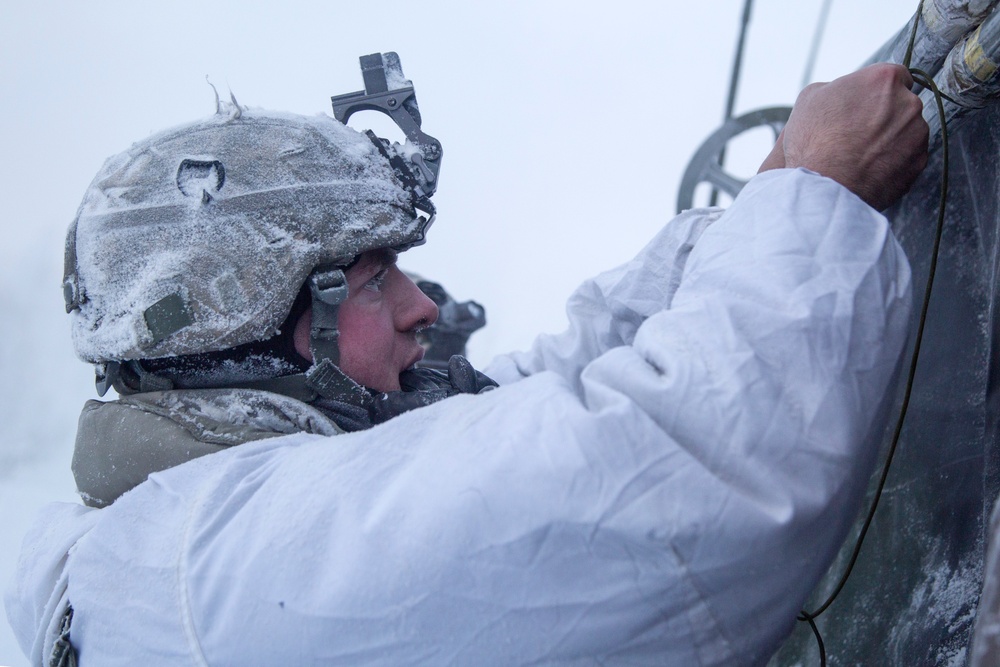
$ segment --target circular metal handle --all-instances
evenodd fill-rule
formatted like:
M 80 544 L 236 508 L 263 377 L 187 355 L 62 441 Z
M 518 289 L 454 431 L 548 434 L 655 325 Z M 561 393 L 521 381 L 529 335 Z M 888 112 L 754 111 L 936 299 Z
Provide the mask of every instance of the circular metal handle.
M 775 141 L 791 114 L 791 107 L 770 107 L 752 111 L 738 117 L 729 119 L 702 144 L 692 158 L 682 178 L 677 201 L 677 213 L 693 207 L 694 191 L 699 184 L 707 182 L 717 189 L 735 198 L 747 182 L 726 172 L 721 164 L 720 157 L 729 141 L 735 137 L 749 130 L 768 125 L 773 130 Z

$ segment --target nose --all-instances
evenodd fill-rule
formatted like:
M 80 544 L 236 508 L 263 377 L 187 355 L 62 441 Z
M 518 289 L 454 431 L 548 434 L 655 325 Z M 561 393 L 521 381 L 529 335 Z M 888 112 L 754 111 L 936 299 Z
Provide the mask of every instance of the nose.
M 407 332 L 422 327 L 430 326 L 437 320 L 439 313 L 438 306 L 426 295 L 417 286 L 414 282 L 399 269 L 395 266 L 391 269 L 393 281 L 395 306 L 395 326 L 398 331 Z

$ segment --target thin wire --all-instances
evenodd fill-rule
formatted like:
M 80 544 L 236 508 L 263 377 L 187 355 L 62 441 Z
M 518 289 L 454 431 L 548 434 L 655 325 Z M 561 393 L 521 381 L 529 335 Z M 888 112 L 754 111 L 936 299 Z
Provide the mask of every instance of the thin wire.
M 821 663 L 821 667 L 826 667 L 826 655 L 824 643 L 821 635 L 812 617 L 805 612 L 802 612 L 803 617 L 798 620 L 805 620 L 809 625 L 813 633 L 818 645 Z
M 908 68 L 916 83 L 932 91 L 940 119 L 942 138 L 942 176 L 937 223 L 926 285 L 903 399 L 891 442 L 873 500 L 857 540 L 850 560 L 835 589 L 821 606 L 812 612 L 802 611 L 797 620 L 808 622 L 817 640 L 822 666 L 826 664 L 825 648 L 814 619 L 827 610 L 837 597 L 846 584 L 858 559 L 865 538 L 872 522 L 884 489 L 893 458 L 898 445 L 912 393 L 937 265 L 943 230 L 948 190 L 949 158 L 948 136 L 943 101 L 947 97 L 940 92 L 932 77 L 926 71 L 909 67 L 915 40 L 917 23 L 922 10 L 923 0 L 920 0 L 903 65 Z
M 918 69 L 912 69 L 911 73 L 916 81 L 919 76 L 923 80 L 917 82 L 933 90 L 942 124 L 942 179 L 938 218 L 927 281 L 904 395 L 890 447 L 873 501 L 856 543 L 850 562 L 836 589 L 829 597 L 826 602 L 807 616 L 814 618 L 823 613 L 832 603 L 846 583 L 856 562 L 866 535 L 871 524 L 884 488 L 894 454 L 897 448 L 911 396 L 929 305 L 936 269 L 942 235 L 948 186 L 948 146 L 947 129 L 944 122 L 944 112 L 942 99 L 938 94 L 937 86 L 927 73 Z
M 813 620 L 826 611 L 835 600 L 846 584 L 858 559 L 865 538 L 871 525 L 884 489 L 892 461 L 897 448 L 911 396 L 929 305 L 936 269 L 943 229 L 947 191 L 949 160 L 947 130 L 944 120 L 943 102 L 935 83 L 926 73 L 918 69 L 912 69 L 911 73 L 916 81 L 934 92 L 942 129 L 942 156 L 943 160 L 941 194 L 939 204 L 939 212 L 927 281 L 903 400 L 887 456 L 882 471 L 875 495 L 846 569 L 835 589 L 821 606 L 812 612 L 802 611 L 797 620 L 809 622 L 817 636 L 820 648 L 822 664 L 826 664 L 823 645 Z
M 918 7 L 913 18 L 913 23 L 911 29 L 910 37 L 908 41 L 907 49 L 904 56 L 903 62 L 903 66 L 909 69 L 911 63 L 913 51 L 915 45 L 917 30 L 922 12 L 923 0 L 919 0 Z
M 803 76 L 800 88 L 804 88 L 811 83 L 813 71 L 818 54 L 823 35 L 825 34 L 826 25 L 832 3 L 832 0 L 824 0 L 820 13 Z

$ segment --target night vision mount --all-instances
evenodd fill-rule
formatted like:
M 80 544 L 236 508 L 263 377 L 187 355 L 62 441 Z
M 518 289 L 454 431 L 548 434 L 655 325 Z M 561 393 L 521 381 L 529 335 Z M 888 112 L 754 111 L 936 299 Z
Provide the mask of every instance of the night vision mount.
M 414 206 L 431 214 L 435 211 L 430 199 L 436 190 L 443 150 L 439 141 L 421 130 L 421 119 L 412 83 L 404 78 L 398 55 L 394 51 L 361 56 L 360 61 L 365 90 L 331 97 L 334 117 L 345 125 L 355 112 L 365 110 L 377 111 L 388 115 L 407 137 L 407 145 L 390 144 L 370 131 L 366 132 L 403 181 L 414 192 Z

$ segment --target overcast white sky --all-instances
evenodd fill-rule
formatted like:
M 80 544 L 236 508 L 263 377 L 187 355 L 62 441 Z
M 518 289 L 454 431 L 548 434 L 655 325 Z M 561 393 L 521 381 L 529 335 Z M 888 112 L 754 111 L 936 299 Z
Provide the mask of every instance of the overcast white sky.
M 104 159 L 151 132 L 212 114 L 215 102 L 205 77 L 246 105 L 304 113 L 329 113 L 329 96 L 361 89 L 358 55 L 395 49 L 416 87 L 426 131 L 442 141 L 445 153 L 437 202 L 439 214 L 427 245 L 403 256 L 401 265 L 442 283 L 460 299 L 474 299 L 486 305 L 489 325 L 473 339 L 470 357 L 481 366 L 495 353 L 527 346 L 535 333 L 563 327 L 562 303 L 581 279 L 630 258 L 673 213 L 681 174 L 695 149 L 721 122 L 743 0 L 669 2 L 508 0 L 503 2 L 284 2 L 160 2 L 4 2 L 0 12 L 0 201 L 4 202 L 0 251 L 0 515 L 0 580 L 6 581 L 27 510 L 47 494 L 33 480 L 44 478 L 41 465 L 65 468 L 79 407 L 92 393 L 92 371 L 73 356 L 60 291 L 63 237 L 84 191 Z M 756 0 L 736 112 L 794 102 L 822 0 Z M 917 0 L 834 0 L 813 79 L 825 81 L 854 69 L 908 21 Z M 23 664 L 4 623 L 0 623 L 0 665 Z

